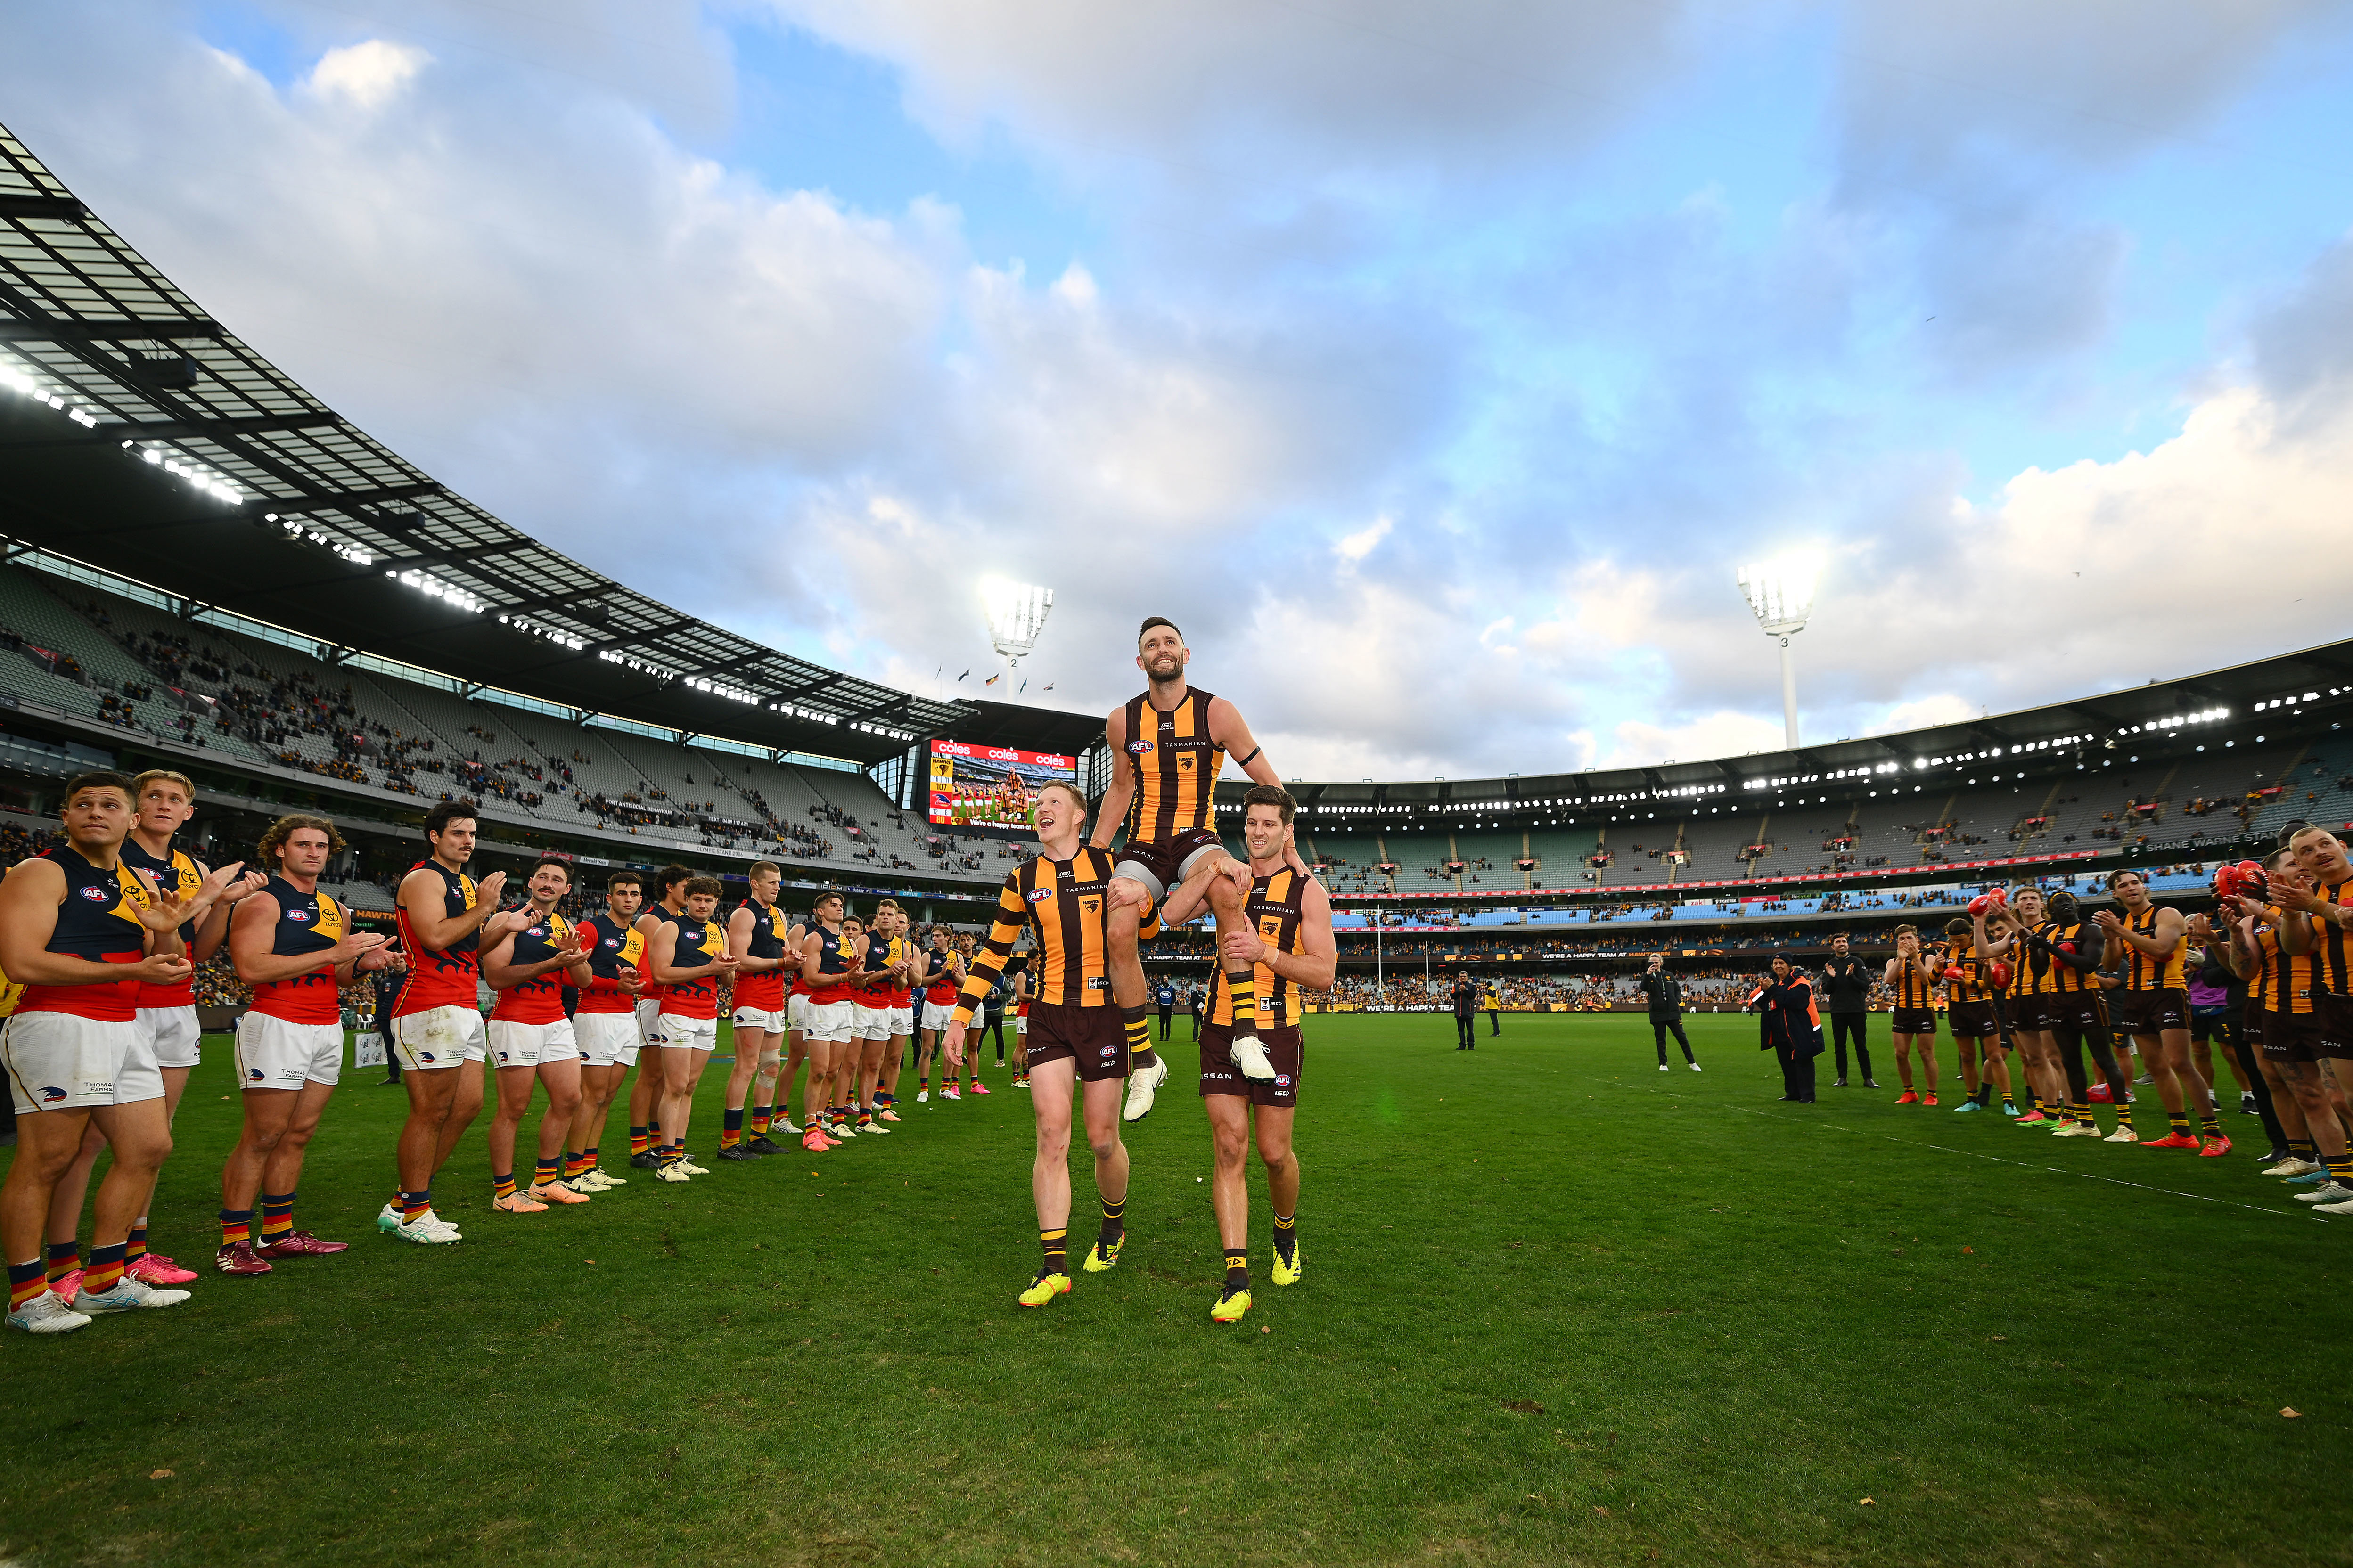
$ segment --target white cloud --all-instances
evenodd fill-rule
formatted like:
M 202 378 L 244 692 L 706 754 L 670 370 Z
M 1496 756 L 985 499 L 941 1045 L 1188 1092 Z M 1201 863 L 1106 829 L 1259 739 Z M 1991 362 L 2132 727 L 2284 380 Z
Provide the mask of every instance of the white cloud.
M 432 58 L 424 49 L 375 38 L 359 44 L 332 48 L 321 57 L 303 82 L 307 90 L 322 98 L 342 100 L 369 111 L 379 108 L 401 92 Z
M 1361 563 L 1391 531 L 1393 525 L 1392 520 L 1384 516 L 1366 527 L 1344 536 L 1334 545 L 1334 552 L 1346 567 L 1352 568 Z

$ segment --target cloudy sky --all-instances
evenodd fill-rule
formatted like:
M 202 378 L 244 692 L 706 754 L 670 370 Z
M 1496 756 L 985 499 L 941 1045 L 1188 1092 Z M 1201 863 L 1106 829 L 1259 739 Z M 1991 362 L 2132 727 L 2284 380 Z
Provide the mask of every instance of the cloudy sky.
M 83 0 L 12 9 L 0 58 L 0 118 L 193 296 L 346 415 L 510 521 L 688 610 L 858 673 L 952 696 L 992 668 L 975 585 L 991 573 L 1057 590 L 1027 700 L 1102 709 L 1134 691 L 1133 627 L 1154 612 L 1185 626 L 1199 684 L 1237 700 L 1286 775 L 1411 779 L 1688 759 L 1779 745 L 1778 671 L 1733 583 L 1741 560 L 1813 549 L 1828 562 L 1816 621 L 1797 641 L 1807 737 L 1871 733 L 2196 670 L 2346 636 L 2353 540 L 2353 6 L 2271 0 L 1712 3 L 1669 0 Z

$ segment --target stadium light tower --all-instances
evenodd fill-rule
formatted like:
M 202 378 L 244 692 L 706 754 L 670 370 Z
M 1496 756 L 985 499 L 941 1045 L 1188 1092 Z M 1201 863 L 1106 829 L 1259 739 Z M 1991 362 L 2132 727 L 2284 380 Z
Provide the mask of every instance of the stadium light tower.
M 1767 563 L 1742 566 L 1736 573 L 1739 586 L 1765 634 L 1778 640 L 1787 745 L 1793 751 L 1800 744 L 1791 637 L 1804 627 L 1810 615 L 1822 563 L 1819 554 L 1789 554 Z
M 1009 668 L 1018 667 L 1019 658 L 1032 652 L 1051 608 L 1053 595 L 1050 588 L 1013 584 L 998 578 L 985 578 L 979 587 L 994 649 L 1008 660 Z

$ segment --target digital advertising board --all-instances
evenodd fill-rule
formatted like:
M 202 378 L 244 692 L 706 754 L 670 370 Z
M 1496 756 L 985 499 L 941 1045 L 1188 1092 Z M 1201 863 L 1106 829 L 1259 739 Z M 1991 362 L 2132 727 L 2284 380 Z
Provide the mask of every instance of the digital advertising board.
M 927 818 L 933 826 L 958 830 L 1024 834 L 1032 832 L 1029 812 L 1037 791 L 1052 783 L 1077 783 L 1076 757 L 936 740 L 930 742 Z

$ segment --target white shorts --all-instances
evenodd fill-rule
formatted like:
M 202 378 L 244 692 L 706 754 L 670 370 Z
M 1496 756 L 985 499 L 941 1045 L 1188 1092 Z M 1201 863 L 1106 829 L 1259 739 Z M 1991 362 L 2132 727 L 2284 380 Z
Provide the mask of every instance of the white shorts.
M 237 1079 L 244 1089 L 299 1090 L 307 1081 L 332 1087 L 339 1083 L 344 1039 L 340 1023 L 299 1024 L 248 1009 L 237 1020 L 234 1039 Z
M 641 1042 L 638 1021 L 632 1013 L 592 1013 L 583 1011 L 573 1019 L 576 1041 L 585 1065 L 633 1067 L 637 1062 Z
M 393 1049 L 403 1070 L 433 1070 L 456 1067 L 468 1060 L 487 1059 L 487 1035 L 483 1016 L 476 1008 L 448 1005 L 395 1016 L 392 1020 Z
M 163 1080 L 151 1047 L 134 1021 L 107 1022 L 63 1013 L 16 1013 L 0 1031 L 0 1068 L 6 1072 L 17 1114 L 127 1104 L 164 1097 Z
M 886 1013 L 888 1037 L 905 1037 L 913 1032 L 914 1008 L 910 1006 L 890 1008 Z
M 852 1003 L 844 1001 L 824 1004 L 810 1002 L 807 1006 L 804 1027 L 807 1038 L 832 1042 L 843 1042 L 858 1037 L 857 1006 Z
M 736 1007 L 731 1015 L 731 1022 L 735 1028 L 777 1033 L 783 1032 L 786 1027 L 784 1014 L 776 1011 L 747 1007 Z
M 786 1010 L 787 1028 L 796 1031 L 805 1030 L 809 1000 L 805 993 L 795 992 L 788 994 Z
M 700 1018 L 663 1013 L 658 1023 L 666 1047 L 707 1051 L 714 1049 L 717 1028 L 717 1018 Z
M 580 1058 L 573 1021 L 565 1017 L 545 1024 L 533 1024 L 491 1018 L 487 1026 L 491 1065 L 500 1069 L 554 1064 Z
M 192 1068 L 201 1064 L 201 1029 L 195 1007 L 192 1005 L 167 1008 L 142 1008 L 136 1012 L 135 1022 L 144 1031 L 159 1068 Z
M 927 1000 L 923 1003 L 922 1012 L 922 1027 L 928 1031 L 944 1031 L 953 1025 L 955 1007 L 955 1003 L 942 1004 Z
M 659 999 L 639 1000 L 635 1008 L 635 1016 L 643 1047 L 659 1047 L 667 1043 L 660 1029 L 661 1010 Z
M 889 1025 L 891 1015 L 890 1010 L 852 1004 L 854 1010 L 852 1037 L 863 1041 L 883 1041 L 890 1037 Z
M 1014 1021 L 1017 1037 L 1026 1036 L 1029 1024 L 1029 1017 L 1025 1015 L 1017 1015 Z

